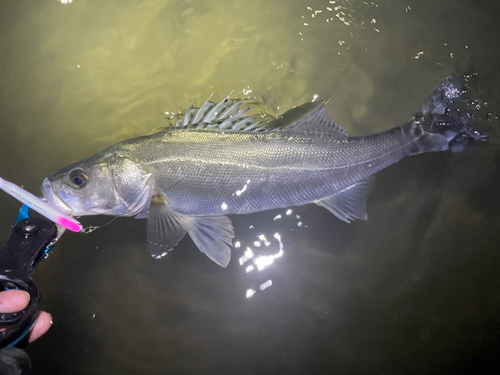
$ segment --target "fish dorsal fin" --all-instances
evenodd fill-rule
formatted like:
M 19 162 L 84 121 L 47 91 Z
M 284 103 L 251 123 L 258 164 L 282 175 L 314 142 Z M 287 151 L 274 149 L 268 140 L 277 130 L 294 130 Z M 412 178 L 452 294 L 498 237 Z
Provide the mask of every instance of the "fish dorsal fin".
M 217 104 L 208 100 L 199 108 L 191 105 L 184 116 L 177 115 L 172 128 L 177 129 L 195 129 L 218 130 L 245 132 L 260 132 L 283 131 L 300 133 L 327 134 L 339 138 L 347 138 L 347 132 L 333 121 L 328 115 L 325 106 L 326 100 L 304 104 L 291 109 L 278 118 L 267 123 L 258 119 L 262 115 L 248 115 L 249 108 L 239 109 L 243 101 L 230 100 L 229 95 Z
M 278 129 L 289 132 L 323 134 L 327 134 L 341 138 L 346 138 L 348 135 L 346 131 L 334 122 L 334 120 L 329 117 L 325 107 L 327 100 L 324 100 L 319 102 L 306 103 L 300 106 L 293 108 L 285 113 L 278 119 L 267 125 L 268 128 Z
M 184 116 L 177 115 L 173 127 L 175 129 L 208 129 L 217 130 L 240 131 L 255 131 L 266 130 L 263 121 L 258 121 L 255 115 L 248 115 L 249 108 L 239 109 L 243 101 L 230 100 L 228 96 L 218 103 L 211 102 L 209 99 L 199 108 L 194 107 L 192 104 Z
M 367 220 L 366 207 L 366 202 L 372 186 L 373 184 L 373 177 L 369 177 L 350 186 L 331 196 L 316 202 L 317 205 L 324 207 L 340 219 L 348 223 L 349 223 L 355 219 L 363 220 Z

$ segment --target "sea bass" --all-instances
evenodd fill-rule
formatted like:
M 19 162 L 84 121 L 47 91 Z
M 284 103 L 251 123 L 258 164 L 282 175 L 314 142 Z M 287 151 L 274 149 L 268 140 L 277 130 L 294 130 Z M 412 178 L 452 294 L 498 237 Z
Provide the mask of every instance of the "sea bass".
M 407 156 L 443 150 L 462 151 L 467 144 L 484 138 L 481 134 L 468 128 L 459 116 L 451 114 L 446 107 L 447 95 L 443 88 L 435 94 L 431 106 L 404 124 L 381 133 L 351 137 L 328 116 L 324 102 L 307 104 L 291 110 L 275 121 L 266 124 L 247 114 L 248 109 L 240 109 L 241 101 L 232 101 L 227 97 L 217 104 L 207 100 L 199 109 L 191 106 L 184 116 L 176 118 L 175 124 L 157 133 L 120 142 L 84 160 L 65 167 L 49 175 L 41 184 L 42 193 L 48 202 L 73 216 L 96 215 L 132 216 L 148 219 L 147 230 L 150 251 L 155 258 L 165 255 L 188 233 L 200 250 L 219 265 L 226 267 L 230 261 L 233 230 L 228 214 L 243 214 L 314 203 L 325 208 L 342 220 L 367 219 L 366 202 L 375 173 Z

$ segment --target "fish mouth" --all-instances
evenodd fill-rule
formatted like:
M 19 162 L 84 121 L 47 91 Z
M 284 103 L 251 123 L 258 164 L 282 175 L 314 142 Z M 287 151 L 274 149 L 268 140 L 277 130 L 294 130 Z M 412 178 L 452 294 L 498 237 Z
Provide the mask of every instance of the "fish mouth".
M 53 187 L 48 178 L 45 178 L 41 184 L 40 187 L 43 196 L 48 203 L 56 207 L 68 215 L 72 215 L 73 209 L 68 205 L 64 201 Z

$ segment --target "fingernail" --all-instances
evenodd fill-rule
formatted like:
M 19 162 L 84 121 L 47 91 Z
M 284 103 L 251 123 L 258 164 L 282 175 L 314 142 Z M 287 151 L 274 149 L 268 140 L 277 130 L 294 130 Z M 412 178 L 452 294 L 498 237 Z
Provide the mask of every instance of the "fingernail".
M 50 324 L 53 325 L 53 318 L 51 314 L 49 312 L 48 314 L 50 318 Z
M 31 298 L 30 294 L 26 291 L 23 290 L 22 292 L 27 296 L 28 302 Z

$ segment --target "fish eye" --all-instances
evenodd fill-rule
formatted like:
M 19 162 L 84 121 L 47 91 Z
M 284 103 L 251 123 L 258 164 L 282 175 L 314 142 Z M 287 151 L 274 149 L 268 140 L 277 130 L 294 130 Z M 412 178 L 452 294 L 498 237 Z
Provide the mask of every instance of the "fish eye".
M 88 180 L 88 177 L 84 170 L 83 170 L 79 168 L 72 170 L 69 175 L 69 179 L 71 184 L 73 187 L 78 189 L 83 188 L 86 184 Z

